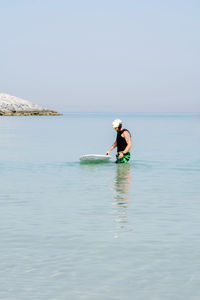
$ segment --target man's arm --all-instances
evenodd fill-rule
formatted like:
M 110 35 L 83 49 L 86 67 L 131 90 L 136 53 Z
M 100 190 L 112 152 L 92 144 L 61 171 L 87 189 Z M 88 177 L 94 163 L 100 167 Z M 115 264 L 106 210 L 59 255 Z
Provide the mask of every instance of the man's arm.
M 112 150 L 117 147 L 117 142 L 115 141 L 111 147 L 107 150 L 106 155 L 109 155 Z

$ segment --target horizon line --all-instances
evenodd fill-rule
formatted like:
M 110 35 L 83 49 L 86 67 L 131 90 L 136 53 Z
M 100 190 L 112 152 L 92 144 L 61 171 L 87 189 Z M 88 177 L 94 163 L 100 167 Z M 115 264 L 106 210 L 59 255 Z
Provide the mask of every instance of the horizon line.
M 200 114 L 200 110 L 199 112 L 120 112 L 116 111 L 112 112 L 107 112 L 99 111 L 101 112 L 95 111 L 90 112 L 92 111 L 62 111 L 62 113 L 67 113 L 78 114 L 82 113 L 93 114 L 99 114 L 97 113 L 102 114 Z

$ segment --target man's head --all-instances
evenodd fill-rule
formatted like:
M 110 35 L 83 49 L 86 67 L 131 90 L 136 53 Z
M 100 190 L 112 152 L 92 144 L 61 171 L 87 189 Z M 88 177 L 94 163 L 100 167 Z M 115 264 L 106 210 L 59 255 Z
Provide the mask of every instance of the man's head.
M 122 121 L 119 119 L 115 119 L 112 124 L 112 126 L 116 131 L 120 131 L 122 127 Z

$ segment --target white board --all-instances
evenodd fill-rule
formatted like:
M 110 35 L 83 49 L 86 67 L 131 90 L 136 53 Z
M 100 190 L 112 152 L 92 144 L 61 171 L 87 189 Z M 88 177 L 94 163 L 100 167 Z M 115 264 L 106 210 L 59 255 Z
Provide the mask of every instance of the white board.
M 92 154 L 91 154 L 86 154 L 88 155 L 84 155 L 80 157 L 80 161 L 83 162 L 108 162 L 110 160 L 111 156 L 109 155 Z

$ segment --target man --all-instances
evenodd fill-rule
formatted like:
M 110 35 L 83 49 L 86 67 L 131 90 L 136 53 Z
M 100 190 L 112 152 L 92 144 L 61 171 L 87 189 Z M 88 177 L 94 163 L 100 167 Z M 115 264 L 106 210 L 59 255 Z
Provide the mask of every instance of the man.
M 130 152 L 129 152 L 132 146 L 132 144 L 130 132 L 122 127 L 122 121 L 119 119 L 117 119 L 113 121 L 112 126 L 115 129 L 117 133 L 116 141 L 113 144 L 108 150 L 105 155 L 109 155 L 112 150 L 117 147 L 117 158 L 116 163 L 126 163 L 129 161 L 130 157 Z

